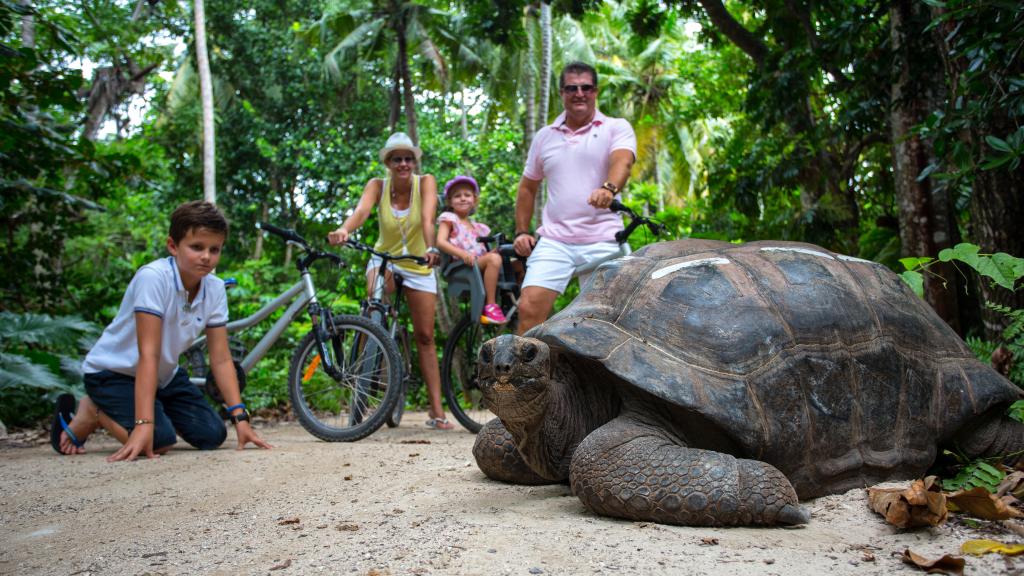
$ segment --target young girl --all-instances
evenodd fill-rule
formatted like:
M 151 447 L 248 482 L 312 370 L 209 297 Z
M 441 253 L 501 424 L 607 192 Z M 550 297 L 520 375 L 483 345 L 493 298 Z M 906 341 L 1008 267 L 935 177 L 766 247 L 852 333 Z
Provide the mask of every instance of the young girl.
M 490 235 L 490 229 L 487 225 L 473 221 L 470 217 L 475 211 L 479 198 L 479 188 L 476 181 L 471 176 L 458 176 L 447 182 L 444 188 L 444 195 L 446 211 L 440 214 L 437 244 L 440 249 L 454 258 L 462 260 L 467 266 L 471 266 L 475 260 L 481 271 L 486 294 L 481 323 L 488 324 L 502 324 L 507 321 L 500 307 L 496 302 L 496 288 L 502 260 L 497 251 L 488 252 L 483 244 L 477 241 L 477 237 Z

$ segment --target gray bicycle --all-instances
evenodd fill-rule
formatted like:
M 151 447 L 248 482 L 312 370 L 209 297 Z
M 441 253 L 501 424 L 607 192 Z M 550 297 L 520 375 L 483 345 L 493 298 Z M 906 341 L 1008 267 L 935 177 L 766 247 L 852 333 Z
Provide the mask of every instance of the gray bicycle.
M 317 250 L 293 230 L 280 228 L 267 223 L 259 223 L 256 227 L 278 237 L 305 253 L 294 262 L 300 277 L 296 283 L 252 315 L 228 323 L 229 342 L 240 384 L 244 388 L 245 378 L 304 309 L 311 319 L 312 329 L 300 341 L 290 363 L 288 386 L 293 413 L 304 428 L 316 437 L 328 441 L 356 441 L 371 434 L 383 425 L 403 394 L 403 373 L 395 340 L 379 324 L 361 316 L 335 313 L 318 302 L 310 268 L 318 260 L 327 260 L 339 266 L 345 264 L 337 254 Z M 208 367 L 205 337 L 201 337 L 183 356 L 193 383 L 205 389 L 208 395 L 222 403 L 214 378 Z M 250 352 L 234 335 L 258 324 L 287 304 L 287 308 Z

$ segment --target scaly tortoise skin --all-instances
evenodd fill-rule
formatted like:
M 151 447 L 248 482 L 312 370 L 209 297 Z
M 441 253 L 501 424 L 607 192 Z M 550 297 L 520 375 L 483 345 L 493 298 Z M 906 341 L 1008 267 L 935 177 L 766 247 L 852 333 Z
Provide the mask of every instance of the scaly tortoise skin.
M 692 239 L 652 245 L 600 267 L 572 304 L 522 337 L 507 335 L 486 342 L 480 352 L 480 381 L 488 407 L 498 415 L 479 433 L 473 453 L 486 476 L 507 482 L 536 484 L 568 481 L 585 506 L 598 513 L 623 518 L 689 525 L 797 524 L 809 521 L 809 514 L 797 501 L 889 480 L 920 476 L 934 461 L 938 447 L 954 445 L 970 457 L 1010 454 L 1024 449 L 1024 425 L 1004 416 L 1007 405 L 1023 397 L 1020 389 L 974 358 L 961 339 L 891 271 L 880 265 L 797 242 L 756 242 L 740 245 Z

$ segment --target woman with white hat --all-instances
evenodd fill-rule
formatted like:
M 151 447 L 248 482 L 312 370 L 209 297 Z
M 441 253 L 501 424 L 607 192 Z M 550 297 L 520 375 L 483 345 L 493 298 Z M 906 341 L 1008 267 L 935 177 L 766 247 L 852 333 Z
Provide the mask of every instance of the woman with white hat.
M 387 291 L 393 291 L 392 274 L 399 274 L 402 278 L 411 317 L 421 372 L 427 385 L 430 402 L 428 427 L 445 430 L 455 427 L 446 418 L 441 402 L 440 379 L 434 336 L 434 319 L 437 288 L 436 280 L 430 268 L 439 263 L 439 252 L 435 245 L 434 216 L 438 201 L 436 181 L 433 175 L 415 173 L 423 152 L 405 133 L 397 132 L 389 137 L 378 156 L 389 172 L 385 178 L 373 178 L 368 182 L 354 211 L 339 228 L 327 235 L 331 244 L 343 244 L 369 217 L 375 206 L 379 206 L 379 239 L 374 247 L 379 251 L 397 254 L 408 254 L 425 257 L 429 265 L 422 266 L 410 261 L 400 261 L 388 266 Z M 368 285 L 372 287 L 381 262 L 374 257 L 367 266 Z

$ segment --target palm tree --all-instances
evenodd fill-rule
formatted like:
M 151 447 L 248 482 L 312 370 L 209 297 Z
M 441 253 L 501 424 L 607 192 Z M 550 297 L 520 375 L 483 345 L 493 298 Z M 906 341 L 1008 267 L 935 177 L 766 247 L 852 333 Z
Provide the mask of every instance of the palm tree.
M 709 154 L 708 137 L 713 130 L 720 129 L 718 125 L 706 123 L 689 124 L 681 118 L 678 107 L 687 97 L 688 85 L 677 76 L 678 60 L 696 48 L 690 45 L 681 25 L 673 20 L 665 20 L 658 34 L 646 38 L 630 30 L 627 17 L 630 3 L 608 0 L 599 9 L 586 15 L 581 22 L 565 17 L 560 23 L 558 36 L 564 45 L 555 52 L 595 62 L 600 76 L 602 111 L 629 119 L 637 133 L 638 157 L 634 172 L 635 179 L 653 181 L 657 188 L 657 209 L 662 210 L 667 205 L 679 206 L 688 199 L 693 200 L 701 183 L 699 174 L 703 173 L 703 159 Z
M 384 68 L 389 71 L 392 122 L 396 121 L 398 107 L 404 108 L 407 132 L 414 143 L 419 144 L 412 75 L 410 65 L 411 49 L 415 50 L 428 62 L 434 78 L 443 89 L 448 90 L 448 63 L 438 46 L 444 43 L 457 43 L 457 36 L 447 29 L 452 14 L 414 1 L 378 0 L 369 3 L 350 0 L 340 0 L 327 8 L 318 20 L 300 33 L 307 42 L 325 48 L 324 65 L 327 75 L 336 81 L 341 81 L 361 71 Z
M 203 146 L 203 185 L 204 199 L 212 204 L 216 202 L 214 119 L 213 96 L 206 39 L 205 13 L 203 0 L 194 0 L 196 58 L 199 75 L 200 93 L 202 106 Z

